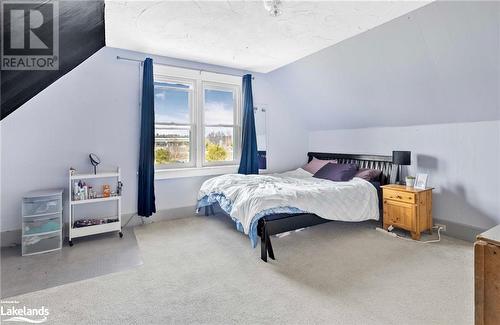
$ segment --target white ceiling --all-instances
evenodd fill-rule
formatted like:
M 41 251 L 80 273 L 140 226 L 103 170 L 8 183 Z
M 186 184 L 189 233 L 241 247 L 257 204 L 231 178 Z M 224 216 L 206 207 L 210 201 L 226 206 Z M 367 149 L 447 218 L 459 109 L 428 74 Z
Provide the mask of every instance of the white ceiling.
M 282 15 L 272 18 L 264 8 L 262 1 L 125 1 L 107 0 L 105 21 L 106 27 L 106 45 L 110 46 L 170 57 L 220 65 L 258 72 L 268 72 L 403 15 L 426 4 L 431 1 L 321 1 L 317 2 L 297 1 L 283 1 Z

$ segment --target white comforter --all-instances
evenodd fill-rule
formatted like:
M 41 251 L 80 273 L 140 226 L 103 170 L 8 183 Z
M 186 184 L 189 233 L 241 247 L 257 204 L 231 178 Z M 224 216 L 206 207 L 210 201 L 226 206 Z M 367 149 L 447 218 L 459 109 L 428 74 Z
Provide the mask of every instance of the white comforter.
M 243 227 L 244 233 L 248 234 L 253 218 L 259 213 L 269 209 L 291 207 L 315 214 L 325 219 L 347 221 L 362 221 L 371 219 L 378 220 L 379 215 L 377 189 L 367 181 L 356 177 L 347 182 L 336 182 L 315 178 L 308 172 L 300 168 L 296 170 L 279 174 L 259 175 L 247 175 L 231 174 L 219 176 L 208 180 L 203 183 L 198 195 L 199 200 L 214 193 L 221 193 L 232 203 L 230 214 L 232 218 L 238 220 Z

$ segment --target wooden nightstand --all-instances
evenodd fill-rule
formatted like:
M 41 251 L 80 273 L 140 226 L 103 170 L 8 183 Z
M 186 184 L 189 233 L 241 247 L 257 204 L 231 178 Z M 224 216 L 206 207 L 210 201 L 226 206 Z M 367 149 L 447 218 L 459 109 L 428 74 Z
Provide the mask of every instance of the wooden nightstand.
M 422 231 L 432 230 L 432 192 L 433 188 L 428 188 L 423 190 L 401 185 L 390 184 L 383 186 L 383 226 L 385 230 L 391 225 L 395 227 L 410 231 L 412 239 L 419 240 Z

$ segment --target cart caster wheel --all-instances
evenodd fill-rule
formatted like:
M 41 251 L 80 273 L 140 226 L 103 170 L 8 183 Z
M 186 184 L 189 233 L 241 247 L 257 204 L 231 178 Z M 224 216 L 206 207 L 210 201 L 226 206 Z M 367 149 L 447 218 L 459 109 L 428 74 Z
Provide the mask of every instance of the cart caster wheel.
M 121 232 L 119 232 L 119 237 L 122 238 L 123 237 L 123 233 Z
M 71 241 L 69 241 L 69 246 L 72 247 L 73 246 L 73 242 Z

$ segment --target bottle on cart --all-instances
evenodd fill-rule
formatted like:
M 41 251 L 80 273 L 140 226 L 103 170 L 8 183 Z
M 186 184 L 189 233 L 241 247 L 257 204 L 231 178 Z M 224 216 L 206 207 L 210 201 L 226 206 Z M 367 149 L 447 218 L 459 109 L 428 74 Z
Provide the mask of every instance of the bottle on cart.
M 73 200 L 78 200 L 79 188 L 78 183 L 79 182 L 75 181 L 73 183 Z

